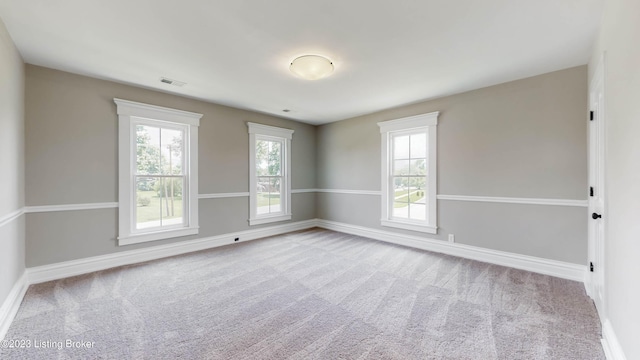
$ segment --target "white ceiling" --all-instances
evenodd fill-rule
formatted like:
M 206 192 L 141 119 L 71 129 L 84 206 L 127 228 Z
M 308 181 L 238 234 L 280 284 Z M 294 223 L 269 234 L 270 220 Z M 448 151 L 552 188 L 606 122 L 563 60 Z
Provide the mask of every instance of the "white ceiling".
M 159 90 L 315 124 L 331 122 L 384 109 L 580 65 L 587 63 L 600 17 L 602 0 L 334 0 L 316 1 L 294 0 L 56 0 L 0 0 L 0 15 L 24 59 L 28 63 Z M 291 60 L 302 54 L 321 54 L 333 60 L 336 70 L 332 76 L 318 81 L 305 81 L 294 76 L 287 68 Z M 159 82 L 162 76 L 188 83 L 183 88 Z

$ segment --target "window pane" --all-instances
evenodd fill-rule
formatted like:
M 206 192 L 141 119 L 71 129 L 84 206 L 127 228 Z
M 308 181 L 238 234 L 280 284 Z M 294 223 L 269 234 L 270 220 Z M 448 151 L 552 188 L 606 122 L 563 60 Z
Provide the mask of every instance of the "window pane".
M 277 176 L 281 175 L 281 158 L 282 142 L 269 141 L 269 148 L 268 157 L 269 161 L 268 174 L 272 176 Z
M 395 160 L 394 163 L 393 175 L 408 175 L 410 170 L 410 161 L 408 160 Z
M 423 193 L 426 191 L 426 179 L 423 177 L 414 177 L 410 179 L 411 185 L 411 191 L 419 191 Z
M 427 164 L 426 159 L 411 159 L 410 162 L 410 174 L 413 175 L 425 175 L 426 173 Z
M 161 197 L 162 226 L 178 225 L 183 223 L 183 199 L 182 195 L 183 183 L 183 178 L 165 178 L 160 189 L 159 193 Z
M 281 211 L 281 178 L 271 178 L 271 191 L 269 195 L 270 213 L 276 213 Z
M 262 140 L 256 140 L 256 157 L 255 161 L 256 165 L 256 176 L 264 176 L 269 175 L 268 170 L 268 162 L 269 142 Z
M 149 175 L 160 174 L 161 170 L 160 132 L 160 128 L 143 125 L 136 125 L 136 153 L 137 173 L 143 175 Z
M 256 143 L 256 172 L 257 176 L 277 176 L 281 175 L 282 149 L 282 143 L 277 141 L 257 140 Z
M 409 159 L 409 138 L 408 134 L 407 136 L 395 136 L 393 139 L 393 159 Z
M 411 178 L 411 189 L 409 199 L 409 218 L 416 220 L 426 220 L 426 187 L 425 189 L 426 182 L 424 177 L 415 178 Z
M 162 186 L 162 178 L 141 177 L 136 179 L 136 229 L 141 229 L 153 227 L 157 227 L 161 225 L 161 201 L 157 190 Z
M 426 158 L 426 152 L 427 140 L 426 133 L 417 134 L 411 135 L 410 140 L 410 146 L 411 150 L 410 157 L 413 158 Z
M 413 220 L 426 220 L 426 205 L 423 203 L 412 203 L 409 207 L 409 218 Z
M 408 218 L 409 204 L 405 202 L 393 202 L 392 216 L 396 218 Z
M 257 214 L 265 214 L 269 213 L 269 201 L 270 179 L 268 178 L 257 178 Z
M 393 178 L 394 188 L 394 197 L 395 201 L 401 201 L 407 202 L 408 200 L 406 199 L 408 195 L 409 188 L 408 187 L 409 183 L 408 182 L 408 178 L 404 177 L 395 177 Z
M 161 131 L 160 143 L 161 149 L 162 173 L 166 175 L 182 175 L 183 136 L 183 132 L 180 130 L 162 128 Z

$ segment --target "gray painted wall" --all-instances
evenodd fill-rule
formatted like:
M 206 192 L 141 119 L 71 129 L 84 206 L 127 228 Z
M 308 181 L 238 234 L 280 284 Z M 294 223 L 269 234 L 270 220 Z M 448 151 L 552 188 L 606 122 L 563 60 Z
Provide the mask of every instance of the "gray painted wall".
M 640 2 L 636 0 L 605 0 L 604 5 L 604 13 L 599 34 L 589 67 L 591 75 L 595 71 L 603 52 L 606 52 L 605 78 L 606 146 L 606 193 L 607 197 L 603 219 L 606 227 L 605 250 L 605 317 L 608 318 L 627 359 L 640 359 L 640 305 L 640 287 L 638 283 L 640 247 L 640 169 L 639 165 L 640 153 L 640 109 L 638 105 L 640 98 L 640 48 L 637 43 L 640 38 Z
M 441 111 L 438 129 L 439 194 L 570 199 L 585 199 L 586 179 L 586 66 L 579 67 L 316 127 L 269 116 L 44 68 L 28 65 L 26 75 L 26 184 L 28 205 L 50 205 L 117 201 L 117 119 L 113 97 L 204 113 L 200 130 L 200 193 L 248 192 L 248 140 L 245 121 L 294 128 L 292 189 L 315 188 L 369 190 L 380 190 L 380 135 L 376 122 L 433 111 Z M 586 262 L 586 208 L 439 201 L 439 233 L 431 238 L 443 239 L 452 232 L 459 243 L 582 264 Z M 27 218 L 27 267 L 185 240 L 191 237 L 120 247 L 116 245 L 117 209 L 30 214 Z M 364 195 L 302 193 L 293 195 L 294 222 L 317 217 L 357 225 L 379 228 L 380 206 L 378 196 Z M 228 199 L 204 199 L 199 202 L 202 227 L 198 238 L 247 229 L 248 197 Z M 383 228 L 402 233 L 412 232 Z
M 320 126 L 317 133 L 318 151 L 318 188 L 380 191 L 380 135 L 377 122 L 440 110 L 438 130 L 438 194 L 502 197 L 586 200 L 587 178 L 587 135 L 586 131 L 587 89 L 587 66 L 573 68 L 438 99 L 401 107 L 347 120 Z M 575 207 L 459 202 L 438 200 L 439 234 L 427 237 L 445 240 L 448 233 L 455 234 L 458 243 L 581 264 L 587 262 L 586 208 Z M 380 200 L 378 195 L 317 194 L 318 218 L 398 232 L 404 231 L 379 226 Z
M 199 130 L 199 194 L 238 192 L 248 192 L 249 159 L 247 121 L 288 128 L 295 130 L 292 142 L 292 189 L 315 188 L 316 150 L 314 126 L 265 115 L 158 92 L 35 66 L 26 65 L 26 203 L 30 206 L 111 202 L 117 202 L 117 143 L 117 114 L 113 97 L 204 114 Z M 35 213 L 27 215 L 26 264 L 30 267 L 63 261 L 250 229 L 247 223 L 249 197 L 225 199 L 200 199 L 199 204 L 201 230 L 198 236 L 159 241 L 121 247 L 117 247 L 117 209 Z M 315 193 L 293 194 L 292 202 L 293 222 L 315 218 Z
M 0 155 L 0 168 L 2 172 L 0 179 L 0 219 L 20 209 L 24 206 L 24 69 L 24 64 L 7 31 L 4 24 L 0 18 Z M 0 306 L 4 302 L 15 283 L 24 272 L 25 266 L 24 258 L 25 252 L 24 217 L 21 216 L 0 226 Z

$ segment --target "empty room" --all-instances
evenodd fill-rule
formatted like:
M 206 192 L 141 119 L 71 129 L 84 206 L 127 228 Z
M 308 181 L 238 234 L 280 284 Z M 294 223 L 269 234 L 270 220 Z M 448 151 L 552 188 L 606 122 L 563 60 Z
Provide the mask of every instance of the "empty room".
M 640 3 L 636 0 L 426 1 L 162 1 L 0 0 L 0 259 L 0 359 L 591 359 L 640 360 L 640 166 Z

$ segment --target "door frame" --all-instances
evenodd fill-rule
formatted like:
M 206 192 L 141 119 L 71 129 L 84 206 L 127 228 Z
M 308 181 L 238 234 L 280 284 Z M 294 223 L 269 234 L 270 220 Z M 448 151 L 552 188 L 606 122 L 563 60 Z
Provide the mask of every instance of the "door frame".
M 607 219 L 607 206 L 606 167 L 605 163 L 606 157 L 606 148 L 605 73 L 605 53 L 603 52 L 599 59 L 593 76 L 589 85 L 589 110 L 594 112 L 594 121 L 588 120 L 588 163 L 589 167 L 588 174 L 589 187 L 593 187 L 597 195 L 588 197 L 588 257 L 589 265 L 594 264 L 594 271 L 588 273 L 587 279 L 589 296 L 594 300 L 601 322 L 606 319 L 606 299 L 605 254 Z M 603 216 L 599 219 L 592 219 L 593 212 Z M 595 241 L 598 230 L 600 234 L 600 245 Z

